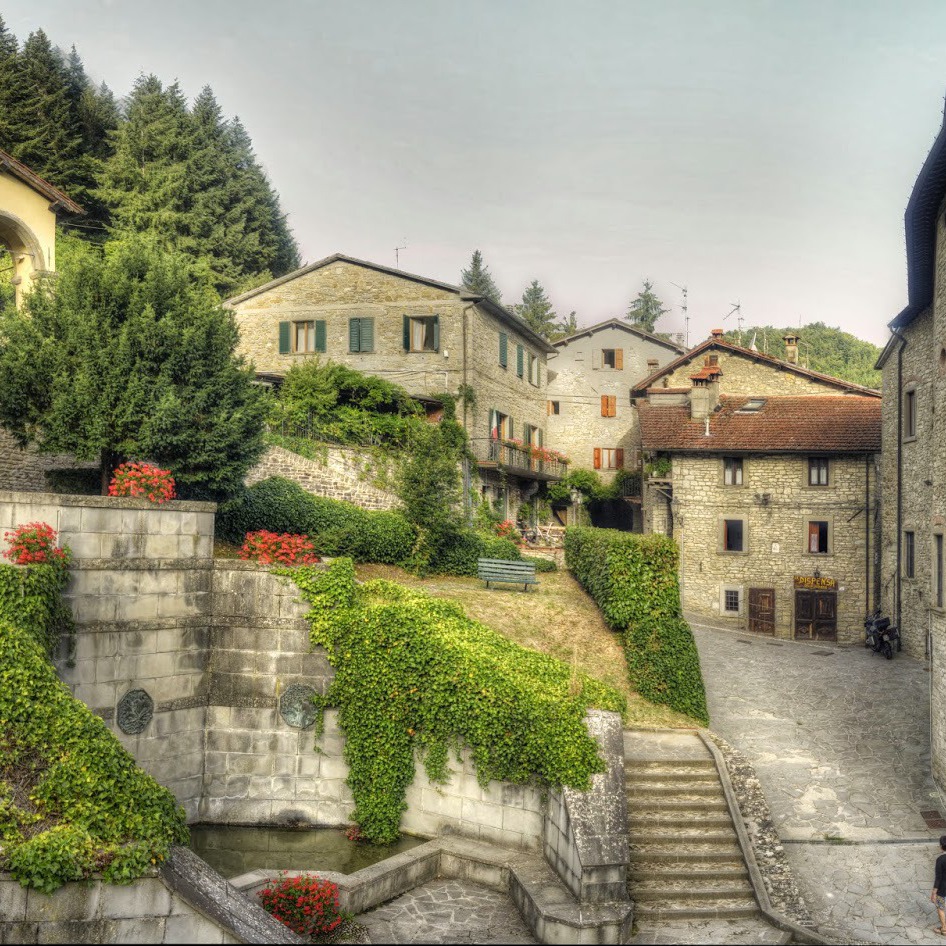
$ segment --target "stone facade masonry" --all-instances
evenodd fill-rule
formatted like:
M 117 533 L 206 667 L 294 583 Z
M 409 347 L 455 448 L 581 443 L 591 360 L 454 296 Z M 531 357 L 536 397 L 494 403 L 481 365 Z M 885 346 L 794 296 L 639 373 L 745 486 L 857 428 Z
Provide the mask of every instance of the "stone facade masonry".
M 0 428 L 0 490 L 43 491 L 49 489 L 45 474 L 50 470 L 61 469 L 84 469 L 95 468 L 97 464 L 80 463 L 68 455 L 53 455 L 41 454 L 34 448 L 21 449 L 15 442 L 10 434 Z
M 723 486 L 722 456 L 680 454 L 673 457 L 673 534 L 680 548 L 680 572 L 683 603 L 686 612 L 747 628 L 749 588 L 775 589 L 775 634 L 780 637 L 794 637 L 794 576 L 812 576 L 817 569 L 821 577 L 838 579 L 837 626 L 839 643 L 857 643 L 863 640 L 863 619 L 871 607 L 873 580 L 866 573 L 868 533 L 864 525 L 867 518 L 871 547 L 877 546 L 876 518 L 877 470 L 873 457 L 831 457 L 828 487 L 807 486 L 807 457 L 795 455 L 750 455 L 744 459 L 744 486 Z M 745 553 L 722 551 L 722 519 L 737 518 L 744 520 Z M 807 552 L 808 520 L 826 520 L 829 524 L 829 553 L 820 555 Z M 723 602 L 724 589 L 740 591 L 741 608 L 738 614 L 726 614 Z M 865 509 L 869 489 L 871 507 Z

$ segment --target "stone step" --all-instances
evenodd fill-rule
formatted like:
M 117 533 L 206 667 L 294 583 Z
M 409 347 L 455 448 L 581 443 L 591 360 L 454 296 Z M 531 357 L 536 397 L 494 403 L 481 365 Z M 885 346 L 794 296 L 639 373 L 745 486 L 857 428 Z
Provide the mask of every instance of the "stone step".
M 684 900 L 661 900 L 641 902 L 635 906 L 635 918 L 642 920 L 688 920 L 709 919 L 730 920 L 758 917 L 762 914 L 754 900 L 741 899 L 733 900 L 701 900 L 688 898 Z
M 672 827 L 701 829 L 732 828 L 732 823 L 728 812 L 699 812 L 659 811 L 655 812 L 634 810 L 629 812 L 628 823 L 633 837 L 633 829 L 667 828 Z
M 689 843 L 684 847 L 677 844 L 669 844 L 664 840 L 653 842 L 641 842 L 635 838 L 630 843 L 630 862 L 633 869 L 638 869 L 639 865 L 656 863 L 671 864 L 710 864 L 714 867 L 744 865 L 741 849 L 734 839 L 727 845 L 723 843 Z
M 701 798 L 726 799 L 719 781 L 711 782 L 654 783 L 648 784 L 627 782 L 626 789 L 630 803 L 634 804 L 656 798 L 670 798 L 680 801 L 695 801 Z
M 669 796 L 652 798 L 641 797 L 629 798 L 628 803 L 629 813 L 656 812 L 703 813 L 730 812 L 724 796 L 720 792 L 720 798 L 704 797 L 687 800 Z
M 709 881 L 743 880 L 749 878 L 749 873 L 743 864 L 728 863 L 724 860 L 720 865 L 715 865 L 711 862 L 688 863 L 655 861 L 651 862 L 639 861 L 633 864 L 628 873 L 629 881 L 636 883 L 655 881 L 672 884 L 678 881 L 691 882 L 697 886 Z
M 664 769 L 649 770 L 631 769 L 625 771 L 625 782 L 637 784 L 668 783 L 686 782 L 719 784 L 719 779 L 715 768 L 711 770 L 696 769 L 692 770 L 675 767 Z
M 754 902 L 753 889 L 748 877 L 743 878 L 728 878 L 668 881 L 664 879 L 649 879 L 631 882 L 628 887 L 632 899 L 637 902 L 664 900 L 731 900 L 750 899 Z
M 704 829 L 697 825 L 688 824 L 680 825 L 671 824 L 667 825 L 652 823 L 644 828 L 629 834 L 631 843 L 641 844 L 656 843 L 675 846 L 679 849 L 685 849 L 692 844 L 724 844 L 729 845 L 737 843 L 737 835 L 728 821 L 724 826 L 714 826 Z
M 716 772 L 716 767 L 713 758 L 705 759 L 669 760 L 626 760 L 625 767 L 625 772 L 653 772 L 676 771 L 699 772 Z

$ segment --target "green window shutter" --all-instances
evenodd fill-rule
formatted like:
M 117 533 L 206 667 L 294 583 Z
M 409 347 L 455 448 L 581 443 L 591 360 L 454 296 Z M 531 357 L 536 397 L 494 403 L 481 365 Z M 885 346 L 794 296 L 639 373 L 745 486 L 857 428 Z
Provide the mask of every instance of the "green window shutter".
M 349 352 L 360 352 L 360 319 L 354 318 L 349 319 Z
M 327 349 L 327 345 L 326 324 L 325 320 L 317 320 L 315 328 L 316 336 L 315 340 L 316 352 L 325 353 Z
M 360 320 L 360 350 L 363 352 L 373 352 L 374 348 L 373 340 L 374 318 L 364 318 Z
M 523 442 L 527 447 L 530 443 L 530 441 L 532 432 L 532 428 L 530 424 L 525 423 L 523 426 Z
M 403 316 L 402 331 L 402 342 L 404 351 L 409 352 L 411 348 L 410 341 L 410 320 L 409 316 L 405 315 Z
M 279 322 L 279 354 L 287 354 L 291 353 L 291 322 Z
M 508 431 L 507 436 L 509 440 L 514 439 L 514 424 L 512 416 L 509 416 L 507 420 L 507 427 Z
M 517 374 L 519 378 L 522 378 L 524 374 L 524 351 L 522 345 L 517 345 Z
M 506 368 L 508 367 L 508 337 L 506 333 L 500 333 L 499 338 L 499 363 L 501 367 Z
M 433 330 L 433 338 L 434 350 L 440 352 L 440 328 L 439 315 L 434 317 Z

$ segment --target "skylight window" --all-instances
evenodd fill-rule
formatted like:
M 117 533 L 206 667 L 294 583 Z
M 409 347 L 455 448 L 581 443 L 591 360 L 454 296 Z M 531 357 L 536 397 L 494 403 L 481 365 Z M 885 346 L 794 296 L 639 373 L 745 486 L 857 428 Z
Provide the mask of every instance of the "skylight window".
M 736 411 L 738 413 L 757 413 L 763 408 L 766 402 L 766 398 L 752 398 Z

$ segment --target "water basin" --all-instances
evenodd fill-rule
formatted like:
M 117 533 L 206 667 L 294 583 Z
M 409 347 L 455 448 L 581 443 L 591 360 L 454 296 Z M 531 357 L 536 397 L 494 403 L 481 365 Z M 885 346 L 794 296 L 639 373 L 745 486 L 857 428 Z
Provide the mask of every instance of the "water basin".
M 350 842 L 346 837 L 344 829 L 324 828 L 286 828 L 215 825 L 193 825 L 191 829 L 191 849 L 219 873 L 228 878 L 259 869 L 287 870 L 334 871 L 348 874 L 424 843 L 426 839 L 404 835 L 392 845 L 373 845 Z

